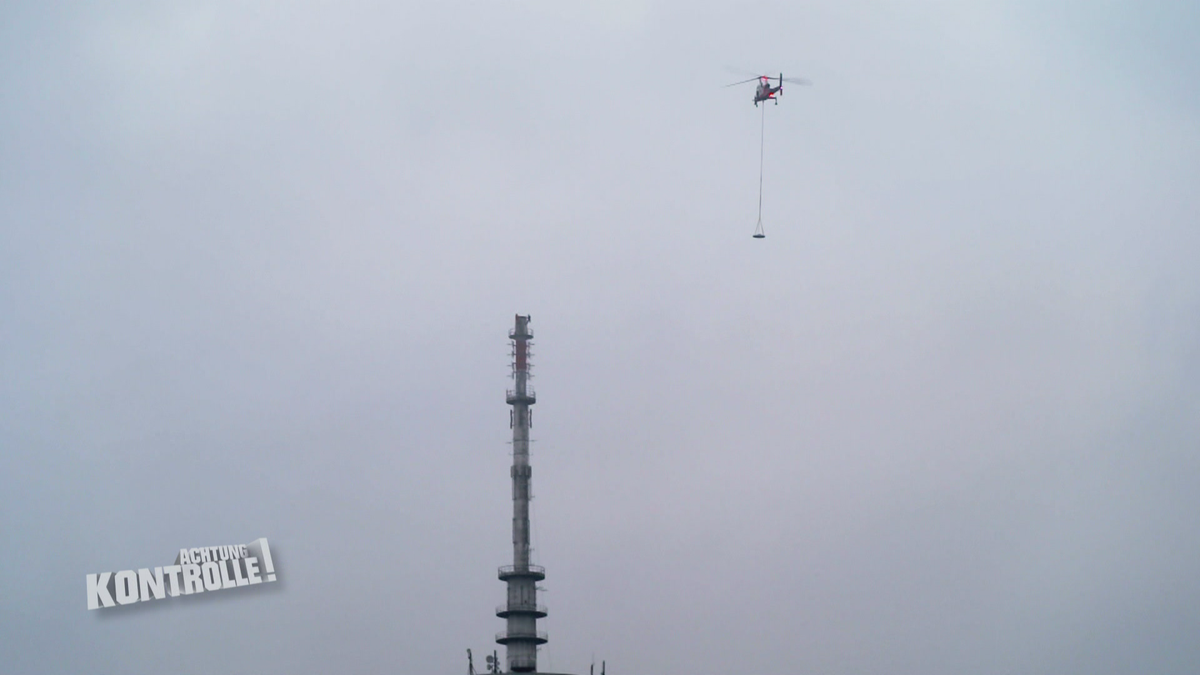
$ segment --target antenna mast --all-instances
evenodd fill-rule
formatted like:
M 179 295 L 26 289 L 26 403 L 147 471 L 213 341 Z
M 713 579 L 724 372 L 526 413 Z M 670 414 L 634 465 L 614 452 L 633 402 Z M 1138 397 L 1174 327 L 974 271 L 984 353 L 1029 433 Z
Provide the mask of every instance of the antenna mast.
M 527 381 L 531 378 L 529 358 L 532 334 L 528 326 L 532 316 L 516 315 L 514 328 L 509 334 L 512 346 L 514 387 L 506 392 L 506 401 L 511 407 L 510 422 L 513 432 L 513 464 L 510 471 L 513 493 L 513 565 L 499 568 L 499 579 L 507 583 L 507 604 L 497 608 L 497 616 L 507 619 L 507 629 L 496 636 L 496 641 L 506 646 L 509 670 L 518 673 L 531 673 L 537 670 L 537 648 L 548 641 L 546 634 L 536 631 L 536 620 L 547 615 L 545 608 L 538 605 L 536 599 L 537 583 L 545 578 L 544 567 L 531 564 L 529 503 L 532 471 L 529 461 L 529 432 L 532 406 L 536 401 L 535 393 Z

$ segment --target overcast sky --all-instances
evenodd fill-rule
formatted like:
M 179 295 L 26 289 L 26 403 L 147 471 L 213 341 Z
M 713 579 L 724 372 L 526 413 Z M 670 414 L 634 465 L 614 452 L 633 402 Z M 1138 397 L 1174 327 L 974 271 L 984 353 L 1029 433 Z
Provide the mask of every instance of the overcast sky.
M 593 656 L 616 675 L 820 674 L 907 675 L 1194 673 L 1200 663 L 1200 268 L 1200 9 L 1191 2 L 428 2 L 207 2 L 6 2 L 0 10 L 0 645 L 4 673 L 466 673 L 465 649 L 490 654 L 505 590 L 494 568 L 511 562 L 507 334 L 516 313 L 533 315 L 536 403 L 533 432 L 535 561 L 547 567 L 542 670 L 585 674 Z M 270 539 L 280 584 L 87 612 L 85 574 L 171 564 L 179 548 L 249 542 Z M 755 240 L 761 113 L 729 68 L 810 78 L 765 111 L 764 240 Z

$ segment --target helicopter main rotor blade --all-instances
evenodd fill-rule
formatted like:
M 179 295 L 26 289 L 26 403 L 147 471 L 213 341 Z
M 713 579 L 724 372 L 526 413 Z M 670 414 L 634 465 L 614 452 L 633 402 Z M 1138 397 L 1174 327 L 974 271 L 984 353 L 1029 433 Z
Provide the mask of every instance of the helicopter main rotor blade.
M 750 79 L 739 82 L 734 83 L 724 86 L 729 87 L 743 84 L 755 81 L 757 81 L 762 78 L 756 77 L 751 79 Z
M 782 81 L 801 85 L 812 85 L 812 82 L 809 80 L 801 78 L 782 78 Z M 780 80 L 781 78 L 776 77 L 771 79 Z
M 754 71 L 750 71 L 745 69 L 737 68 L 731 66 L 727 66 L 723 69 L 732 74 L 743 76 L 753 76 L 762 77 L 763 75 Z

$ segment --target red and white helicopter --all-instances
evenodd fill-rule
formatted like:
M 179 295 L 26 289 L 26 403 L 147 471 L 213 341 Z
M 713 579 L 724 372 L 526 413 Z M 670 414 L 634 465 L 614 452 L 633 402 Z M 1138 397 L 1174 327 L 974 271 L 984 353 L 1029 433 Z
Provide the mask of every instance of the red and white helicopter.
M 812 85 L 811 81 L 800 78 L 784 78 L 781 73 L 778 78 L 772 78 L 768 76 L 762 75 L 746 80 L 728 85 L 726 87 L 735 86 L 756 81 L 759 83 L 753 99 L 754 104 L 757 108 L 759 102 L 764 102 L 768 100 L 772 100 L 778 105 L 777 95 L 782 95 L 783 83 L 787 82 L 802 85 Z M 771 87 L 771 80 L 777 81 L 778 85 Z

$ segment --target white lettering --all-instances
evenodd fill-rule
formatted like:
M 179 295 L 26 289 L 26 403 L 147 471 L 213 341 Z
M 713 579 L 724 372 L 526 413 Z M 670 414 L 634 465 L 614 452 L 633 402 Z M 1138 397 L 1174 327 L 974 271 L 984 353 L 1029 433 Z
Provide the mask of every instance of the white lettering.
M 152 575 L 148 568 L 142 568 L 138 570 L 138 577 L 140 594 L 142 601 L 147 601 L 151 599 L 162 599 L 166 597 L 162 567 L 155 567 Z
M 137 584 L 137 576 L 135 572 L 131 570 L 127 570 L 116 573 L 115 578 L 115 595 L 118 603 L 124 605 L 135 603 L 139 600 Z
M 183 565 L 182 567 L 184 578 L 184 593 L 189 594 L 203 592 L 204 590 L 201 573 L 201 569 L 199 565 Z
M 110 593 L 113 583 L 111 577 L 113 573 L 103 573 L 99 574 L 87 574 L 88 609 L 91 610 L 103 607 L 111 607 L 116 604 L 113 599 Z
M 245 558 L 248 583 L 252 585 L 262 583 L 262 580 L 259 576 L 258 563 L 256 557 L 250 556 Z
M 236 582 L 229 577 L 228 570 L 228 566 L 233 561 L 224 560 L 217 563 L 219 567 L 220 579 L 222 585 L 221 589 L 227 589 L 236 587 Z
M 173 565 L 162 568 L 169 581 L 170 587 L 169 596 L 176 597 L 181 594 L 180 583 L 180 573 L 183 568 L 179 565 Z
M 241 558 L 230 561 L 232 568 L 232 575 L 237 586 L 245 586 L 249 583 L 242 573 L 243 568 L 244 558 Z
M 221 586 L 218 576 L 218 563 L 210 561 L 202 564 L 201 569 L 205 590 L 210 591 L 220 590 Z

